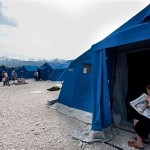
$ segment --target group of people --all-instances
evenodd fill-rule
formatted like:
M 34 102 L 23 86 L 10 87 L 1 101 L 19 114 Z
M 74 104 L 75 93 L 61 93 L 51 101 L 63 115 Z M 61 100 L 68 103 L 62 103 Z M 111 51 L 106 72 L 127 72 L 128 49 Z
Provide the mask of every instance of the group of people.
M 10 86 L 9 80 L 10 80 L 8 76 L 8 73 L 5 71 L 3 71 L 1 75 L 2 77 L 3 86 L 7 86 L 5 85 Z M 11 76 L 13 81 L 17 80 L 17 73 L 14 71 L 12 71 Z
M 148 137 L 150 133 L 150 119 L 140 114 L 134 110 L 132 110 L 133 123 L 134 127 L 133 127 L 136 133 L 133 139 L 129 141 L 128 140 L 128 145 L 137 149 L 142 149 L 140 150 L 144 149 L 144 145 L 143 143 L 149 144 L 150 142 L 148 138 Z M 146 87 L 147 95 L 145 99 L 146 102 L 147 100 L 147 102 L 150 106 L 150 85 L 149 85 L 147 86 Z
M 11 74 L 11 79 L 13 80 L 13 84 L 20 84 L 18 83 L 25 84 L 26 83 L 24 78 L 23 77 L 23 71 L 21 71 L 21 78 L 18 78 L 17 73 L 14 69 Z M 10 86 L 9 80 L 10 80 L 8 76 L 8 73 L 5 71 L 3 71 L 1 75 L 2 77 L 3 86 L 7 86 L 6 85 Z

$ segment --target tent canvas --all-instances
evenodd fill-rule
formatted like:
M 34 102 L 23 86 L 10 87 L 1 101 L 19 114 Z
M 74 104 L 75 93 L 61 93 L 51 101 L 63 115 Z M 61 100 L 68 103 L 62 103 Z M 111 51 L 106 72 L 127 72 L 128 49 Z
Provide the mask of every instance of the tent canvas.
M 50 76 L 49 80 L 54 81 L 63 81 L 68 67 L 72 61 L 73 60 L 70 60 L 60 65 L 56 68 L 55 68 Z
M 34 73 L 38 67 L 36 66 L 32 66 L 26 65 L 24 66 L 23 66 L 19 68 L 15 69 L 16 73 L 17 73 L 17 77 L 20 78 L 21 78 L 22 75 L 23 77 L 23 78 L 27 79 L 32 78 L 34 77 Z
M 148 6 L 115 31 L 108 36 L 103 40 L 93 45 L 89 51 L 86 51 L 91 53 L 92 74 L 91 74 L 87 84 L 86 85 L 87 80 L 84 79 L 81 73 L 81 69 L 82 63 L 77 63 L 74 67 L 75 72 L 65 77 L 64 83 L 59 96 L 58 103 L 72 108 L 81 111 L 87 112 L 91 112 L 92 115 L 91 128 L 92 133 L 97 133 L 97 131 L 103 131 L 112 125 L 113 117 L 112 113 L 121 115 L 121 120 L 128 120 L 128 98 L 129 94 L 128 90 L 139 85 L 131 83 L 131 79 L 134 74 L 132 70 L 132 75 L 128 72 L 135 68 L 134 63 L 141 59 L 140 63 L 143 64 L 140 68 L 143 72 L 142 76 L 139 75 L 139 72 L 136 72 L 138 77 L 137 79 L 142 80 L 140 85 L 144 86 L 145 89 L 145 84 L 149 83 L 148 77 L 146 77 L 146 81 L 142 82 L 145 77 L 145 74 L 147 74 L 147 70 L 142 70 L 143 65 L 149 64 L 147 60 L 150 53 L 150 4 Z M 78 136 L 81 140 L 90 141 L 90 140 L 86 138 L 84 139 Z M 81 55 L 82 58 L 86 57 L 85 54 Z M 87 102 L 87 108 L 83 107 Z M 90 138 L 94 137 L 89 133 Z M 96 136 L 97 140 L 99 140 L 99 136 Z M 74 62 L 81 59 L 76 59 Z M 136 84 L 137 81 L 134 80 Z M 66 85 L 68 82 L 68 87 Z M 87 100 L 86 98 L 91 99 Z M 79 117 L 83 115 L 77 116 Z M 70 85 L 74 87 L 69 86 Z
M 2 76 L 1 75 L 3 71 L 2 67 L 1 69 L 0 67 L 0 81 L 2 81 Z
M 54 69 L 55 69 L 60 66 L 63 62 L 52 62 L 48 64 L 53 68 Z
M 40 75 L 40 79 L 44 80 L 48 80 L 50 76 L 54 69 L 52 66 L 47 63 L 45 63 L 40 67 L 38 69 Z
M 104 60 L 104 62 L 100 62 L 102 66 L 106 63 L 108 78 L 107 76 L 106 82 L 110 81 L 109 82 L 109 84 L 103 84 L 106 86 L 102 87 L 98 82 L 94 81 L 94 77 L 100 80 L 99 78 L 99 74 L 102 74 L 102 70 L 101 73 L 98 68 L 98 63 L 93 64 L 93 91 L 100 86 L 102 91 L 103 90 L 107 88 L 112 91 L 111 92 L 109 91 L 111 98 L 112 101 L 110 101 L 110 97 L 108 101 L 112 102 L 112 107 L 114 112 L 116 113 L 120 113 L 123 120 L 127 120 L 128 118 L 127 114 L 128 108 L 126 107 L 127 101 L 129 95 L 128 91 L 130 87 L 128 86 L 132 83 L 128 83 L 129 80 L 128 80 L 131 75 L 129 76 L 129 69 L 133 62 L 131 62 L 131 58 L 129 58 L 129 56 L 137 54 L 144 54 L 143 56 L 144 58 L 141 57 L 141 60 L 145 62 L 146 60 L 145 61 L 146 56 L 149 52 L 150 48 L 149 42 L 150 38 L 150 5 L 148 5 L 148 6 L 131 19 L 126 23 L 119 28 L 114 32 L 107 37 L 102 41 L 92 46 L 93 51 L 94 51 L 93 55 L 93 59 L 94 61 L 101 58 L 101 56 Z M 98 96 L 99 92 L 98 93 L 93 95 L 93 99 L 97 99 L 97 101 L 102 100 L 101 97 L 99 100 Z M 94 123 L 93 125 L 93 129 L 97 129 L 102 130 L 102 127 L 94 127 Z M 105 58 L 106 56 L 107 60 L 102 57 L 102 53 L 105 53 Z M 98 120 L 96 121 L 97 117 L 93 117 L 93 121 L 99 122 Z M 132 57 L 132 60 L 137 63 L 139 61 L 135 61 L 136 58 Z M 145 82 L 141 85 L 145 88 Z M 114 70 L 113 75 L 111 71 L 112 68 Z M 146 84 L 150 83 L 148 79 Z M 106 127 L 110 124 L 106 123 Z M 116 83 L 112 85 L 111 83 Z
M 59 103 L 57 105 L 61 106 L 62 103 L 64 107 L 67 106 L 71 108 L 75 108 L 73 113 L 71 114 L 75 117 L 79 119 L 75 112 L 77 110 L 75 109 L 80 110 L 82 111 L 82 115 L 79 116 L 88 116 L 84 118 L 84 121 L 86 121 L 89 123 L 91 123 L 92 101 L 91 102 L 92 97 L 91 88 L 91 79 L 92 79 L 90 67 L 88 71 L 89 72 L 85 72 L 84 68 L 87 66 L 85 65 L 90 66 L 91 64 L 91 51 L 88 51 L 86 52 L 73 61 L 71 63 L 68 68 L 66 73 L 64 82 L 58 100 Z M 68 109 L 62 109 L 61 112 Z M 65 112 L 63 113 L 67 113 L 67 114 L 69 113 Z M 60 107 L 59 107 L 60 109 L 62 108 Z M 86 94 L 89 93 L 88 95 Z M 84 98 L 84 102 L 83 100 Z

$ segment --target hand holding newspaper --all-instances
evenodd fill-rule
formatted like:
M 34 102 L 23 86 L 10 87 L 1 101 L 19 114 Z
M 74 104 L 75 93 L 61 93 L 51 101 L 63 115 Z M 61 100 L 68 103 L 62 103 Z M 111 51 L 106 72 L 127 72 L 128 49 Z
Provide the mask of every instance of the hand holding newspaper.
M 130 104 L 137 112 L 146 117 L 150 119 L 150 106 L 149 102 L 145 100 L 147 96 L 148 95 L 144 93 L 144 94 L 141 95 L 141 96 L 134 100 L 130 102 Z

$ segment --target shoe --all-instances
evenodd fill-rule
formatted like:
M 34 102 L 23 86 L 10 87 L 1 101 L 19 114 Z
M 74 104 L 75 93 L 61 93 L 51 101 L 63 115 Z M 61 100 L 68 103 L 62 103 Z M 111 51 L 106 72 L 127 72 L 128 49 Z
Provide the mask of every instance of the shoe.
M 148 139 L 142 139 L 142 142 L 145 144 L 150 144 L 150 140 Z M 134 137 L 134 140 L 137 141 L 137 137 Z
M 137 145 L 136 141 L 132 140 L 134 141 L 128 141 L 128 145 L 135 148 L 135 149 L 144 150 L 144 147 L 141 147 Z

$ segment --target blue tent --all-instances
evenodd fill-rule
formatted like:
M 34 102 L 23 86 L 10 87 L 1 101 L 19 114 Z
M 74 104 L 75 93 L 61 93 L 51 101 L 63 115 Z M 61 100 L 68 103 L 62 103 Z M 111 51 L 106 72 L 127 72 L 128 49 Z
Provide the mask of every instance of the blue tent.
M 19 68 L 15 69 L 16 73 L 17 73 L 17 77 L 20 78 L 23 76 L 23 78 L 27 79 L 32 78 L 34 78 L 34 73 L 37 69 L 39 67 L 35 66 L 32 66 L 27 65 L 23 66 Z
M 1 75 L 3 71 L 2 67 L 1 69 L 0 67 L 0 81 L 2 81 L 2 76 Z
M 45 63 L 40 67 L 39 66 L 38 71 L 39 73 L 40 79 L 44 80 L 48 80 L 50 76 L 54 69 L 52 66 L 47 63 Z
M 113 120 L 115 115 L 120 116 L 121 121 L 127 121 L 129 112 L 129 101 L 138 96 L 144 91 L 146 84 L 150 83 L 149 78 L 150 74 L 144 69 L 144 65 L 149 66 L 150 48 L 150 4 L 148 6 L 127 22 L 108 36 L 103 40 L 93 45 L 89 51 L 88 51 L 72 62 L 69 68 L 69 70 L 72 64 L 72 72 L 68 72 L 65 78 L 64 83 L 59 96 L 58 100 L 58 104 L 71 107 L 73 109 L 69 112 L 75 112 L 75 110 L 79 110 L 78 119 L 82 120 L 83 112 L 87 112 L 92 114 L 91 127 L 91 131 L 95 132 L 98 131 L 102 131 L 107 128 L 111 126 Z M 87 79 L 89 80 L 85 80 L 86 77 L 81 73 L 83 66 L 82 60 L 87 57 L 86 54 L 90 52 L 92 69 L 92 73 L 88 74 Z M 87 71 L 89 66 L 85 69 L 85 73 Z M 111 114 L 115 114 L 114 116 Z M 71 115 L 75 117 L 75 115 Z
M 68 67 L 72 61 L 73 60 L 70 60 L 60 65 L 56 68 L 54 69 L 49 79 L 49 80 L 54 81 L 63 81 Z
M 48 64 L 50 65 L 53 69 L 55 69 L 61 65 L 63 63 L 59 62 L 54 63 L 56 62 L 52 62 Z

